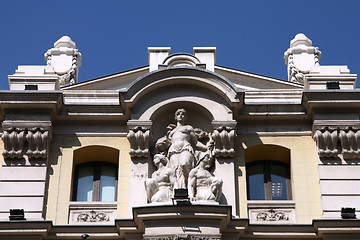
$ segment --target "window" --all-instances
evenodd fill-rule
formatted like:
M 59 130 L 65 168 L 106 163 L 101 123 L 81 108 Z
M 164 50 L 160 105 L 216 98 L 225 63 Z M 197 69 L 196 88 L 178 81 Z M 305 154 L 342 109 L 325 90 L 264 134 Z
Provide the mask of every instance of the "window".
M 96 145 L 90 145 L 74 150 L 73 161 L 74 166 L 72 186 L 72 196 L 69 198 L 73 201 L 84 201 L 88 202 L 93 201 L 116 201 L 117 193 L 118 165 L 119 161 L 119 150 L 111 147 Z
M 290 174 L 290 149 L 281 146 L 269 144 L 263 144 L 250 147 L 245 150 L 246 173 L 247 181 L 247 194 L 248 200 L 292 200 Z
M 107 163 L 101 162 L 94 162 L 92 163 L 87 163 L 76 166 L 75 170 L 74 179 L 73 201 L 116 201 L 117 179 L 117 174 L 118 168 L 116 164 Z
M 248 200 L 291 200 L 290 178 L 289 167 L 287 164 L 279 162 L 271 161 L 260 161 L 249 164 L 246 166 L 248 194 Z

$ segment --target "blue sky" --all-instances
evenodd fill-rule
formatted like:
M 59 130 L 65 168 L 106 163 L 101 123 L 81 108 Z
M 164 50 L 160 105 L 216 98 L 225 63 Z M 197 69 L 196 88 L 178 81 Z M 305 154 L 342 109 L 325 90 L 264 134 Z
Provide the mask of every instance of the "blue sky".
M 360 1 L 310 0 L 299 0 L 203 1 L 155 1 L 38 1 L 0 0 L 0 26 L 1 32 L 0 43 L 2 47 L 0 53 L 0 89 L 9 89 L 7 76 L 14 73 L 18 65 L 46 65 L 43 54 L 63 35 L 70 36 L 82 54 L 82 65 L 79 72 L 79 81 L 82 81 L 146 65 L 148 64 L 147 46 L 172 46 L 172 53 L 179 52 L 192 53 L 193 46 L 217 46 L 217 55 L 216 64 L 281 79 L 287 79 L 283 54 L 296 34 L 301 32 L 307 35 L 322 52 L 321 65 L 347 65 L 352 73 L 360 74 Z

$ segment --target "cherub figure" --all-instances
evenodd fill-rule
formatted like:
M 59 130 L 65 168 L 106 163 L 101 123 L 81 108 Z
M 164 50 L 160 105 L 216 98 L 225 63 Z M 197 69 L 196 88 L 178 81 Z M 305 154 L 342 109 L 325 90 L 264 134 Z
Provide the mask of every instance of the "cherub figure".
M 147 199 L 149 203 L 158 202 L 165 202 L 170 201 L 173 192 L 173 188 L 177 186 L 176 178 L 174 170 L 168 167 L 167 168 L 168 160 L 164 155 L 160 154 L 156 154 L 153 159 L 153 161 L 157 169 L 152 175 L 152 178 L 145 179 L 145 186 L 147 194 Z
M 200 161 L 198 166 L 190 171 L 189 175 L 188 186 L 189 195 L 191 199 L 199 201 L 203 200 L 206 201 L 214 201 L 219 202 L 222 193 L 222 189 L 223 181 L 215 176 L 208 170 L 211 166 L 211 159 L 209 153 L 200 153 Z

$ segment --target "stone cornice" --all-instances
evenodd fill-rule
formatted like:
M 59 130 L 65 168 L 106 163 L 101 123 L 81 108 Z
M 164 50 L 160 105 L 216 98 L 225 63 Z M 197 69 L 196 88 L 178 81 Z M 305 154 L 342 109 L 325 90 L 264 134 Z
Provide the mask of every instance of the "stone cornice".
M 199 206 L 178 207 L 174 206 L 165 206 L 134 208 L 135 215 L 134 219 L 117 219 L 114 224 L 104 226 L 84 225 L 53 225 L 52 221 L 4 221 L 0 222 L 0 239 L 11 236 L 15 237 L 24 236 L 41 237 L 45 240 L 50 239 L 79 238 L 80 240 L 82 234 L 87 233 L 91 237 L 99 238 L 110 237 L 122 239 L 129 235 L 143 237 L 145 224 L 151 224 L 160 221 L 164 221 L 168 222 L 174 220 L 182 222 L 190 219 L 190 221 L 205 219 L 209 220 L 210 216 L 206 214 L 207 210 L 212 212 L 211 218 L 220 221 L 218 227 L 222 237 L 231 236 L 237 236 L 234 238 L 245 237 L 248 239 L 257 239 L 259 236 L 283 239 L 319 239 L 324 236 L 342 237 L 345 235 L 348 237 L 357 237 L 360 230 L 360 219 L 351 220 L 335 219 L 319 219 L 313 220 L 312 224 L 298 224 L 284 225 L 262 224 L 253 225 L 248 223 L 248 219 L 233 218 L 227 211 L 228 206 L 208 206 L 200 207 L 201 211 L 195 211 Z M 164 231 L 164 235 L 168 234 Z M 204 214 L 197 214 L 202 212 Z
M 0 104 L 2 109 L 49 109 L 53 111 L 56 111 L 61 108 L 63 102 L 62 99 L 62 91 L 17 91 L 11 90 L 13 91 L 0 91 Z
M 355 108 L 360 109 L 360 90 L 303 90 L 302 105 L 310 112 L 314 111 L 314 109 L 340 109 L 338 108 L 345 109 L 350 109 Z

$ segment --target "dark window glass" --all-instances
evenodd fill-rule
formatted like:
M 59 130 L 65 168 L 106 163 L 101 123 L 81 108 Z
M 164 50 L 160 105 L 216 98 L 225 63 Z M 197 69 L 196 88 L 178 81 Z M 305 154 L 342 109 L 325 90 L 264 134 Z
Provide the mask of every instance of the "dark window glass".
M 91 163 L 89 164 L 84 164 L 80 165 L 75 168 L 75 173 L 73 197 L 74 201 L 116 201 L 117 177 L 117 171 L 118 167 L 114 164 L 104 163 Z
M 287 200 L 291 199 L 290 182 L 289 166 L 287 164 L 271 161 L 263 161 L 259 162 L 248 164 L 246 169 L 247 175 L 248 199 L 251 200 Z
M 254 200 L 261 200 L 265 199 L 264 181 L 264 177 L 263 166 L 259 165 L 254 165 L 249 167 L 248 167 L 247 171 L 248 175 L 248 183 L 250 187 L 249 186 L 248 196 L 249 194 L 249 199 Z

